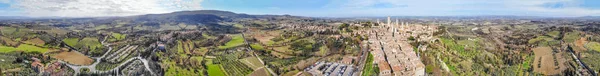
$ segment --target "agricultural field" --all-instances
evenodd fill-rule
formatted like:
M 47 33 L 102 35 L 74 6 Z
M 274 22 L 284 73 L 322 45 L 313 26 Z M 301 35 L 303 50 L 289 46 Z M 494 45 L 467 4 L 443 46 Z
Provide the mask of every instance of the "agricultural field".
M 251 48 L 254 50 L 265 50 L 265 49 L 262 45 L 258 44 L 254 43 L 256 44 L 250 44 Z
M 165 76 L 201 76 L 202 73 L 195 72 L 198 70 L 192 69 L 188 69 L 181 67 L 178 66 L 174 63 L 176 62 L 167 62 L 169 63 L 164 63 L 169 65 L 167 70 L 165 74 Z M 210 72 L 209 73 L 210 75 Z
M 239 46 L 244 44 L 244 40 L 242 36 L 240 35 L 242 34 L 238 34 L 234 35 L 230 35 L 232 39 L 226 43 L 225 44 L 225 45 L 217 47 L 220 49 L 226 49 Z
M 247 75 L 251 73 L 252 73 L 253 69 L 243 63 L 239 60 L 237 59 L 245 52 L 234 52 L 236 53 L 223 55 L 221 56 L 216 58 L 215 60 L 219 61 L 219 62 L 223 68 L 228 68 L 226 69 L 225 70 L 227 75 L 232 76 L 236 76 Z
M 12 40 L 12 39 L 1 36 L 0 35 L 0 40 L 3 40 L 1 41 L 7 43 L 5 45 L 15 46 L 19 44 L 20 43 Z
M 108 41 L 112 42 L 113 41 L 119 41 L 125 39 L 127 35 L 125 34 L 115 33 L 111 33 L 111 35 Z
M 225 73 L 221 67 L 221 64 L 215 64 L 213 63 L 213 59 L 205 59 L 206 61 L 205 66 L 206 64 L 208 75 L 211 76 L 226 76 Z
M 598 51 L 600 52 L 600 43 L 598 42 L 590 42 L 585 45 L 588 49 L 589 49 L 593 50 Z
M 587 64 L 590 68 L 595 69 L 600 69 L 600 63 L 597 62 L 600 62 L 600 52 L 598 51 L 585 51 L 581 53 L 582 55 L 582 57 L 580 58 L 582 62 L 586 63 L 586 66 Z
M 565 33 L 565 35 L 563 39 L 564 41 L 568 43 L 572 43 L 579 39 L 580 39 L 581 36 L 579 32 L 575 31 L 573 32 L 569 32 Z
M 83 65 L 89 65 L 93 63 L 94 61 L 94 60 L 76 51 L 63 51 L 65 50 L 61 51 L 57 54 L 52 56 L 50 56 L 59 60 L 63 60 L 64 61 L 72 64 Z
M 588 42 L 587 39 L 588 38 L 583 37 L 579 38 L 576 42 L 575 40 L 575 46 L 573 48 L 574 51 L 580 51 L 578 52 L 583 51 L 587 51 L 587 47 L 586 49 L 585 46 Z
M 44 46 L 45 42 L 39 38 L 35 38 L 33 39 L 29 39 L 31 40 L 24 41 L 24 43 L 29 44 L 31 44 L 37 46 Z
M 268 69 L 262 68 L 258 69 L 255 70 L 255 71 L 248 75 L 249 76 L 271 76 L 271 74 L 266 70 Z
M 79 43 L 79 38 L 67 38 L 63 39 L 63 42 L 68 45 L 70 46 L 74 46 L 77 45 L 78 41 Z
M 15 48 L 13 47 L 4 46 L 0 46 L 0 52 L 4 53 L 18 51 L 31 52 L 44 53 L 49 49 L 45 48 L 39 47 L 31 45 L 26 44 L 23 44 L 19 45 L 19 46 Z
M 245 64 L 251 68 L 255 70 L 257 70 L 264 66 L 258 59 L 259 58 L 253 57 L 246 57 L 248 58 L 240 59 L 239 61 Z
M 564 63 L 566 61 L 560 53 L 554 53 L 551 47 L 536 47 L 538 48 L 534 48 L 533 51 L 535 55 L 533 63 L 533 71 L 539 73 L 546 75 L 552 75 L 560 73 L 561 71 L 566 69 L 567 68 Z

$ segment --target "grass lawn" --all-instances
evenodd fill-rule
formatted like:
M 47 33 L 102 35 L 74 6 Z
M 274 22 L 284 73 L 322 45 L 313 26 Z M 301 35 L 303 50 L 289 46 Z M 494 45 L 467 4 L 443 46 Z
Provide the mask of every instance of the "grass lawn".
M 17 51 L 17 50 L 21 51 L 30 52 L 35 52 L 44 53 L 48 50 L 47 48 L 43 48 L 31 45 L 26 44 L 22 44 L 16 48 L 12 47 L 2 46 L 0 46 L 0 52 L 4 53 Z
M 78 38 L 65 38 L 67 39 L 63 39 L 63 43 L 64 41 L 67 45 L 71 46 L 75 46 L 78 42 L 79 41 Z
M 178 54 L 183 54 L 184 52 L 183 46 L 182 42 L 178 40 L 177 43 L 177 50 Z
M 576 42 L 574 41 L 580 38 L 580 34 L 577 32 L 567 32 L 564 37 L 563 40 L 569 43 Z
M 592 50 L 599 51 L 600 53 L 600 43 L 596 42 L 590 42 L 585 46 L 588 48 Z
M 546 36 L 539 36 L 533 39 L 531 39 L 527 42 L 530 44 L 533 44 L 537 42 L 544 41 L 548 41 L 555 40 L 553 38 Z
M 235 24 L 232 26 L 239 28 L 243 28 L 245 27 L 241 24 Z
M 12 27 L 0 27 L 1 30 L 0 31 L 1 31 L 3 35 L 7 35 L 11 34 L 16 31 L 16 28 Z
M 101 43 L 99 42 L 97 38 L 89 37 L 85 37 L 87 38 L 83 38 L 80 42 L 78 42 L 79 44 L 77 45 L 84 45 L 84 47 L 90 47 L 90 48 L 92 51 L 95 50 L 100 47 L 103 47 Z
M 369 53 L 367 58 L 366 63 L 364 66 L 363 73 L 362 72 L 361 76 L 370 76 L 374 74 L 370 74 L 374 71 L 373 64 L 373 55 L 370 53 Z
M 550 31 L 552 32 L 548 32 L 547 35 L 548 35 L 555 38 L 559 36 L 558 35 L 561 33 L 558 31 Z
M 207 59 L 206 63 L 205 64 L 208 69 L 207 71 L 209 76 L 225 76 L 225 74 L 223 70 L 222 72 L 221 65 L 219 64 L 214 64 L 212 63 L 212 59 Z
M 251 46 L 253 50 L 264 50 L 264 47 L 262 45 L 258 44 L 252 44 L 249 46 Z
M 222 49 L 226 49 L 238 46 L 243 45 L 244 41 L 243 36 L 242 38 L 241 34 L 236 34 L 238 35 L 232 35 L 232 39 L 223 46 L 220 46 L 217 48 Z
M 205 38 L 212 39 L 217 37 L 213 36 L 212 36 L 207 33 L 202 33 L 202 36 Z

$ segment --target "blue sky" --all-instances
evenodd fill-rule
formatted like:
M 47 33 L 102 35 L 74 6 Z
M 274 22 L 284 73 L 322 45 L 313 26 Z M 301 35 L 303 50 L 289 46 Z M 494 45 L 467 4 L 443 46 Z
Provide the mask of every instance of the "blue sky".
M 109 16 L 124 16 L 146 14 L 165 13 L 186 10 L 222 10 L 240 13 L 255 14 L 269 14 L 280 15 L 284 14 L 315 17 L 354 17 L 377 16 L 468 16 L 491 15 L 535 16 L 560 17 L 600 16 L 600 0 L 0 0 L 0 8 L 1 16 L 21 16 L 44 17 L 50 16 L 67 17 L 86 17 Z

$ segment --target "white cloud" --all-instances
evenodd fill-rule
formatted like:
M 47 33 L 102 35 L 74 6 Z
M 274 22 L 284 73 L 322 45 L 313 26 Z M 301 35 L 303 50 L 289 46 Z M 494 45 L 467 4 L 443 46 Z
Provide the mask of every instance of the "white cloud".
M 23 10 L 24 14 L 30 16 L 38 17 L 47 16 L 72 17 L 87 17 L 110 16 L 124 16 L 145 14 L 158 13 L 166 13 L 175 11 L 186 10 L 197 10 L 201 9 L 200 4 L 201 0 L 15 0 L 15 3 L 12 4 L 11 7 L 16 8 Z
M 340 14 L 342 15 L 347 16 L 444 16 L 467 15 L 501 15 L 544 16 L 581 16 L 600 15 L 600 10 L 594 9 L 587 9 L 579 6 L 582 0 L 345 0 L 341 1 L 339 0 L 335 2 L 346 2 L 344 3 L 335 3 L 327 6 L 327 7 L 338 6 L 336 11 L 347 11 Z M 387 8 L 375 8 L 370 6 L 381 4 L 390 4 L 394 6 Z M 544 6 L 550 4 L 561 4 L 555 8 Z
M 0 0 L 0 3 L 10 3 L 12 1 L 8 0 Z

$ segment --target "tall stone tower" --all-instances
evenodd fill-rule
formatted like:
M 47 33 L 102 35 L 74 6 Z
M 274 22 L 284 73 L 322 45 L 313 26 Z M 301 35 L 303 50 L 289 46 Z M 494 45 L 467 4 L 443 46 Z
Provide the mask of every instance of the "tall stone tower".
M 396 19 L 394 27 L 395 26 L 399 26 L 399 22 L 398 19 Z M 395 32 L 397 29 L 398 28 L 395 28 Z
M 387 18 L 387 22 L 386 26 L 388 26 L 388 28 L 391 24 L 391 20 L 389 16 Z

